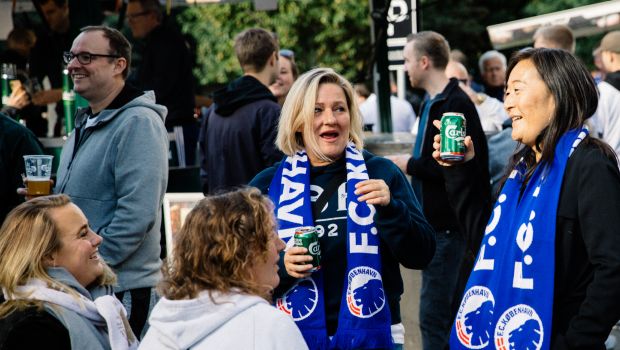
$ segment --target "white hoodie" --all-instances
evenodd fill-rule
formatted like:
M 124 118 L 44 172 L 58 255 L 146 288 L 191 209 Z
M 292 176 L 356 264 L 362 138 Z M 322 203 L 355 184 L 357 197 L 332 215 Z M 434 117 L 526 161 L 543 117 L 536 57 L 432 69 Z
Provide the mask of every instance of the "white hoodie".
M 154 308 L 149 319 L 150 326 L 138 349 L 246 349 L 267 350 L 271 349 L 284 350 L 303 350 L 308 348 L 299 330 L 292 319 L 269 304 L 262 297 L 236 293 L 224 294 L 213 292 L 214 303 L 207 292 L 202 292 L 196 299 L 186 300 L 172 300 L 161 298 Z

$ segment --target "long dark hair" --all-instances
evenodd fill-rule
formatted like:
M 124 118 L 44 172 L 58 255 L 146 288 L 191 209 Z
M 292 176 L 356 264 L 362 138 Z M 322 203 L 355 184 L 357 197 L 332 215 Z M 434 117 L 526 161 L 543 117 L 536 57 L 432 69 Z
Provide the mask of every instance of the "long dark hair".
M 556 146 L 560 138 L 569 130 L 582 127 L 586 119 L 592 116 L 596 112 L 598 101 L 598 93 L 594 81 L 586 67 L 577 58 L 567 51 L 556 49 L 540 48 L 536 49 L 527 49 L 516 52 L 511 58 L 507 70 L 507 81 L 514 67 L 520 62 L 526 60 L 531 60 L 541 78 L 551 93 L 555 101 L 555 108 L 549 125 L 537 136 L 535 147 L 541 150 L 540 164 L 546 163 L 551 164 L 553 160 Z M 529 178 L 536 168 L 537 164 L 534 151 L 529 147 L 523 147 L 513 155 L 508 170 L 508 174 L 523 157 L 527 168 L 525 178 Z

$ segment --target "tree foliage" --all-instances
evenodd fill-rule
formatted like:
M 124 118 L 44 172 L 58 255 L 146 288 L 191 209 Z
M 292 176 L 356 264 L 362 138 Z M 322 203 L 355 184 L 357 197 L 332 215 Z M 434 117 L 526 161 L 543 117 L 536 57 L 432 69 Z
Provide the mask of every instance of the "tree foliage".
M 197 63 L 194 72 L 198 82 L 202 85 L 217 83 L 224 83 L 240 75 L 241 71 L 233 51 L 234 36 L 246 28 L 259 27 L 278 33 L 281 48 L 288 48 L 296 52 L 296 61 L 302 71 L 317 66 L 327 66 L 333 68 L 350 79 L 354 79 L 362 71 L 370 53 L 370 26 L 367 0 L 279 0 L 277 11 L 254 11 L 251 1 L 233 4 L 206 5 L 189 7 L 180 13 L 177 18 L 183 32 L 194 37 L 197 43 L 196 51 Z
M 524 10 L 528 16 L 534 16 L 573 8 L 587 5 L 595 3 L 601 2 L 601 0 L 556 0 L 552 1 L 544 0 L 531 0 L 527 5 Z
M 292 49 L 296 54 L 296 61 L 302 72 L 316 66 L 328 66 L 352 80 L 360 80 L 372 62 L 371 23 L 368 0 L 278 0 L 278 9 L 274 11 L 255 11 L 251 1 L 228 4 L 191 6 L 179 12 L 176 19 L 184 33 L 193 37 L 196 43 L 196 65 L 194 73 L 200 85 L 227 83 L 242 73 L 233 51 L 233 41 L 236 34 L 249 27 L 260 27 L 276 32 L 279 37 L 281 47 Z M 508 2 L 501 0 L 420 0 L 418 11 L 418 30 L 433 30 L 443 34 L 448 40 L 452 48 L 459 48 L 470 58 L 469 69 L 476 68 L 476 58 L 491 47 L 486 28 L 487 26 L 598 2 L 594 0 L 515 0 Z M 598 36 L 579 40 L 576 53 L 585 59 L 599 40 Z M 509 56 L 511 50 L 503 52 Z

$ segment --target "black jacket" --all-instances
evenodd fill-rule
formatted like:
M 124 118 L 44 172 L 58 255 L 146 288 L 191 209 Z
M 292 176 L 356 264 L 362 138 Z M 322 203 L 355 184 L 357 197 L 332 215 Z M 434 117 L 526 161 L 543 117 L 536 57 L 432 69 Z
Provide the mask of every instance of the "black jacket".
M 24 201 L 24 198 L 16 193 L 16 189 L 23 186 L 23 181 L 20 174 L 25 173 L 24 155 L 35 154 L 43 154 L 42 146 L 34 134 L 23 126 L 0 112 L 0 225 L 4 220 L 5 216 L 15 207 Z
M 195 122 L 194 116 L 194 85 L 192 71 L 192 60 L 186 41 L 179 32 L 164 25 L 159 25 L 147 36 L 145 48 L 141 53 L 142 61 L 128 80 L 132 84 L 142 90 L 155 90 L 156 102 L 167 107 L 168 111 L 165 123 L 167 128 L 174 126 Z
M 201 164 L 203 176 L 206 172 L 206 185 L 202 187 L 205 194 L 246 184 L 259 172 L 282 159 L 283 155 L 274 145 L 280 113 L 280 108 L 276 99 L 267 87 L 252 76 L 244 76 L 233 81 L 226 87 L 215 92 L 213 97 L 214 103 L 202 124 L 200 135 L 200 145 L 203 152 L 203 158 Z
M 31 307 L 23 310 L 14 311 L 5 318 L 0 319 L 0 350 L 36 350 L 40 349 L 61 350 L 70 350 L 71 346 L 69 333 L 63 324 L 53 316 L 44 310 L 39 311 L 36 307 Z
M 604 350 L 604 342 L 612 327 L 620 317 L 620 235 L 617 230 L 620 225 L 620 173 L 615 159 L 609 158 L 587 137 L 577 148 L 568 161 L 558 203 L 555 239 L 555 273 L 553 309 L 551 336 L 551 349 Z M 461 222 L 467 227 L 468 238 L 479 246 L 494 203 L 489 196 L 481 195 L 480 187 L 488 186 L 472 175 L 470 162 L 461 165 L 444 168 L 447 190 Z
M 452 78 L 446 87 L 437 97 L 430 110 L 428 121 L 425 129 L 421 157 L 417 159 L 411 158 L 407 166 L 407 173 L 422 182 L 422 202 L 425 216 L 436 231 L 452 230 L 459 231 L 460 227 L 453 209 L 449 205 L 445 188 L 442 167 L 432 158 L 433 146 L 433 137 L 440 132 L 432 123 L 433 120 L 441 120 L 442 114 L 448 112 L 458 112 L 464 114 L 466 121 L 466 134 L 472 137 L 476 153 L 475 167 L 471 170 L 480 178 L 489 181 L 488 164 L 488 154 L 486 138 L 474 105 L 469 98 L 458 86 L 458 81 Z M 422 110 L 429 101 L 423 103 Z

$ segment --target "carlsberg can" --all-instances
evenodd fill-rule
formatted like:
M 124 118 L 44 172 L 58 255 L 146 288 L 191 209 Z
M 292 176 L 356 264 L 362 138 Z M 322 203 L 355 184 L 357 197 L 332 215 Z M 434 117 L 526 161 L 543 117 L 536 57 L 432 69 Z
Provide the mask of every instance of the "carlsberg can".
M 466 135 L 465 120 L 463 113 L 447 112 L 442 114 L 441 123 L 441 128 L 440 133 L 441 137 L 440 158 L 449 161 L 460 161 L 464 159 L 466 149 L 464 141 Z
M 309 271 L 314 272 L 320 269 L 320 261 L 321 255 L 318 232 L 314 227 L 301 227 L 296 230 L 294 236 L 294 247 L 303 247 L 308 249 L 308 255 L 312 256 L 313 260 L 311 261 L 313 268 Z

